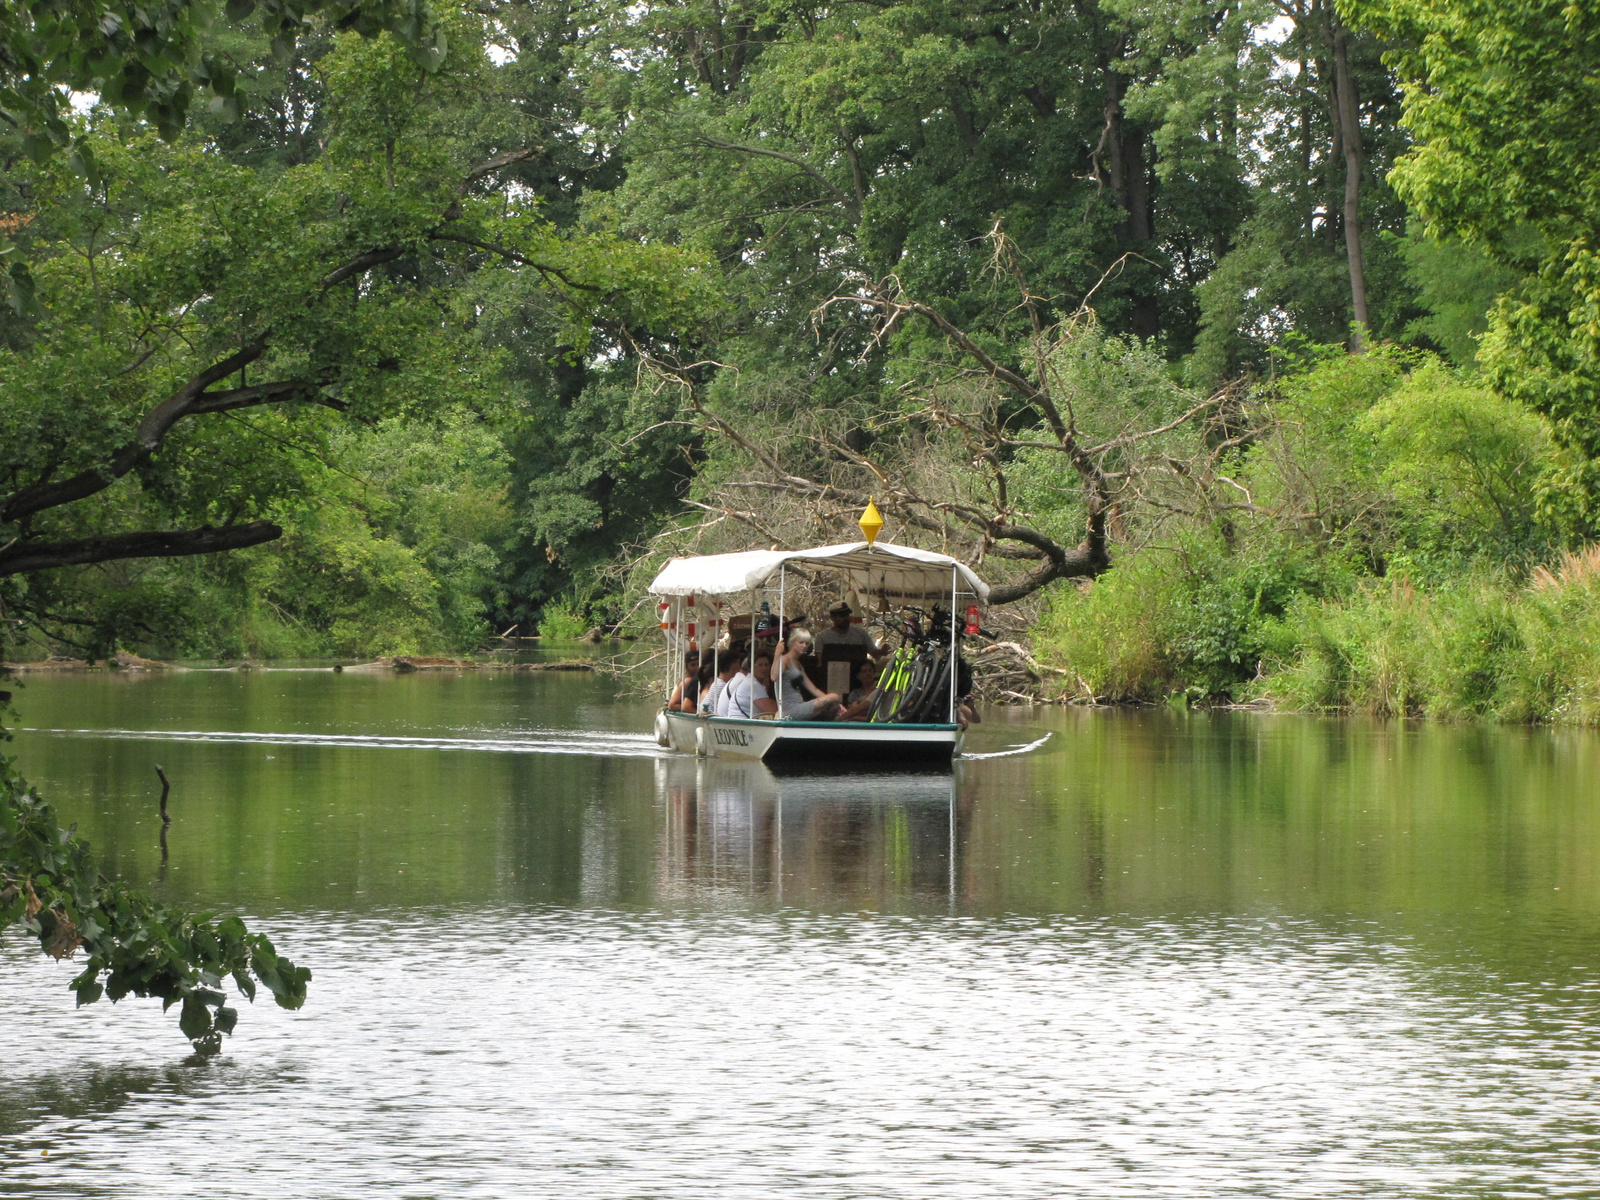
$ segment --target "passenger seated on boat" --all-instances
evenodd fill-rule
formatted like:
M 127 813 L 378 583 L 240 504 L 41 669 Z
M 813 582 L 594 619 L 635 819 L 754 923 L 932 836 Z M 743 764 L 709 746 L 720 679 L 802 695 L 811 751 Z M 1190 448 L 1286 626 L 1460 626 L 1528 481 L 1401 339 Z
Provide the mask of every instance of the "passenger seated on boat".
M 844 649 L 854 649 L 873 658 L 881 658 L 887 651 L 879 646 L 865 628 L 851 623 L 853 611 L 849 604 L 841 600 L 828 609 L 830 627 L 821 631 L 815 639 L 819 654 L 829 650 Z
M 869 659 L 859 664 L 856 671 L 856 684 L 845 698 L 844 707 L 837 718 L 842 721 L 866 721 L 869 717 L 873 703 L 877 696 L 877 685 L 880 672 L 879 664 Z
M 964 731 L 972 724 L 981 723 L 982 719 L 971 697 L 974 686 L 974 678 L 971 668 L 964 658 L 957 658 L 957 693 L 958 703 L 957 722 Z
M 693 713 L 697 711 L 700 688 L 700 657 L 698 651 L 690 650 L 684 654 L 684 675 L 668 699 L 667 710 Z
M 787 720 L 818 721 L 832 720 L 838 711 L 841 701 L 839 694 L 824 692 L 815 685 L 806 674 L 799 660 L 810 651 L 814 639 L 808 630 L 798 628 L 792 631 L 781 659 L 782 684 L 780 718 Z
M 757 718 L 776 714 L 777 706 L 770 693 L 770 672 L 773 660 L 770 652 L 758 647 L 749 674 L 745 675 L 733 692 L 727 716 L 739 718 Z
M 711 711 L 714 716 L 726 717 L 739 715 L 734 708 L 734 700 L 740 686 L 748 676 L 748 662 L 743 662 L 717 697 L 716 702 Z
M 720 705 L 724 695 L 734 679 L 741 675 L 746 653 L 742 644 L 737 644 L 719 653 L 718 665 L 720 669 L 708 687 L 702 691 L 701 711 L 720 716 Z

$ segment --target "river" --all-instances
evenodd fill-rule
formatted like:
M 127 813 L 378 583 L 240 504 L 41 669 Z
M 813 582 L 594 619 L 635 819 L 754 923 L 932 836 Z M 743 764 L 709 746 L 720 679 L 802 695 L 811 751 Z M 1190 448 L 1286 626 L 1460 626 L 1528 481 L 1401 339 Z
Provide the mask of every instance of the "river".
M 199 1061 L 154 1001 L 72 1007 L 71 964 L 48 961 L 16 931 L 0 937 L 0 1196 L 747 1198 L 1600 1196 L 1600 738 L 1584 732 L 1364 723 L 1266 715 L 1016 709 L 991 711 L 953 775 L 772 775 L 762 768 L 663 755 L 648 736 L 651 712 L 591 675 L 512 672 L 394 676 L 274 671 L 34 677 L 19 692 L 19 766 L 96 847 L 103 869 L 186 905 L 242 913 L 315 974 L 303 1011 L 248 1004 L 220 1057 Z M 170 861 L 161 863 L 155 762 L 172 779 Z

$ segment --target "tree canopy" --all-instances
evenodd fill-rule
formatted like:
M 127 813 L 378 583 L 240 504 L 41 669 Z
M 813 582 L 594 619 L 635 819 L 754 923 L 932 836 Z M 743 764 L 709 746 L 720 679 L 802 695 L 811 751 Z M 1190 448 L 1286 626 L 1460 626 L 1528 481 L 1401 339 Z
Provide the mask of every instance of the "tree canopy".
M 1578 455 L 1546 489 L 1546 503 L 1565 523 L 1591 535 L 1600 520 L 1600 476 L 1593 465 L 1600 446 L 1600 161 L 1594 138 L 1595 106 L 1600 97 L 1600 12 L 1584 4 L 1456 0 L 1435 4 L 1395 0 L 1356 0 L 1351 9 L 1394 43 L 1388 55 L 1405 86 L 1405 122 L 1417 142 L 1396 165 L 1394 185 L 1432 235 L 1459 237 L 1523 280 L 1497 304 L 1482 357 L 1496 387 L 1554 417 L 1559 435 Z
M 393 649 L 538 620 L 545 608 L 620 617 L 628 553 L 697 511 L 701 528 L 736 522 L 777 474 L 838 489 L 830 522 L 887 471 L 914 495 L 955 487 L 967 518 L 921 510 L 922 534 L 963 537 L 1019 583 L 1105 565 L 1090 510 L 1126 529 L 1144 477 L 1091 498 L 1081 461 L 1044 495 L 970 470 L 987 453 L 1030 480 L 1030 437 L 1053 436 L 1039 346 L 1091 321 L 1106 345 L 1146 346 L 1213 417 L 1243 381 L 1272 379 L 1331 344 L 1356 352 L 1387 341 L 1429 349 L 1551 417 L 1568 458 L 1540 478 L 1544 519 L 1579 537 L 1588 527 L 1594 365 L 1583 346 L 1593 162 L 1583 120 L 1593 32 L 1575 9 L 1310 0 L 1254 4 L 765 4 L 574 5 L 563 0 L 496 0 L 476 7 L 286 3 L 134 9 L 20 8 L 9 22 L 15 131 L 6 178 L 13 308 L 0 343 L 8 422 L 19 431 L 0 476 L 0 586 L 16 616 L 93 651 L 138 636 L 177 646 L 194 613 L 228 608 L 213 654 L 283 646 L 356 648 L 349 596 L 385 612 Z M 454 535 L 418 500 L 445 480 L 387 466 L 406 441 L 458 447 L 425 459 L 470 481 Z M 995 436 L 971 445 L 948 420 L 992 408 Z

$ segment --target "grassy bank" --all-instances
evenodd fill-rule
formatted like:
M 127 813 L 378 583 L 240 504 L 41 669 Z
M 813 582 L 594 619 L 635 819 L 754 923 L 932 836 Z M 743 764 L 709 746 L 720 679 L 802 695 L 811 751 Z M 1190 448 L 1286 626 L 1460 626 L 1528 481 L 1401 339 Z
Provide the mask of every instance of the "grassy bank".
M 1264 700 L 1283 710 L 1452 719 L 1469 717 L 1600 725 L 1600 546 L 1535 569 L 1524 583 L 1480 575 L 1424 589 L 1405 579 L 1368 579 L 1328 596 L 1295 589 L 1295 563 L 1239 572 L 1231 589 L 1193 571 L 1193 565 L 1144 554 L 1133 568 L 1077 595 L 1058 598 L 1042 624 L 1037 649 L 1041 661 L 1068 671 L 1057 695 L 1119 702 Z

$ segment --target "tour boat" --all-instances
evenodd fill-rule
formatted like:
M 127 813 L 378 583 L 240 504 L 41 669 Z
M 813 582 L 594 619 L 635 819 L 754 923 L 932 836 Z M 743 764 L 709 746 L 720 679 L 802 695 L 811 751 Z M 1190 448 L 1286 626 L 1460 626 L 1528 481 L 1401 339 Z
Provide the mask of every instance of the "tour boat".
M 923 692 L 915 710 L 875 713 L 873 720 L 854 722 L 712 715 L 662 709 L 655 724 L 659 743 L 677 752 L 815 767 L 949 761 L 960 753 L 963 736 L 957 690 L 961 613 L 966 610 L 966 633 L 976 632 L 977 608 L 987 602 L 989 587 L 966 565 L 949 555 L 875 541 L 881 519 L 871 504 L 861 520 L 865 541 L 790 551 L 761 550 L 671 559 L 651 584 L 668 650 L 667 684 L 669 697 L 689 649 L 711 657 L 715 671 L 721 644 L 746 619 L 751 637 L 759 637 L 761 613 L 775 601 L 778 613 L 771 617 L 773 640 L 790 622 L 788 605 L 800 580 L 833 595 L 854 595 L 857 613 L 869 607 L 893 629 L 898 613 L 947 604 L 948 634 L 940 627 L 937 646 L 922 638 Z M 782 677 L 772 680 L 772 698 L 783 707 Z M 901 651 L 902 673 L 911 660 Z

